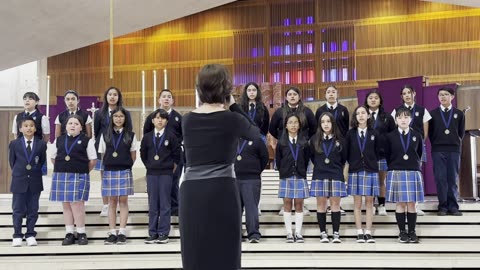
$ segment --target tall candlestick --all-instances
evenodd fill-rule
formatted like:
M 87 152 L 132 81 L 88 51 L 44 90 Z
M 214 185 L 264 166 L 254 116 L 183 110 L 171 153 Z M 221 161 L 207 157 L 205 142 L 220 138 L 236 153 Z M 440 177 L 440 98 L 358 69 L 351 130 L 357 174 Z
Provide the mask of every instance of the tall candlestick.
M 153 70 L 153 100 L 154 98 L 153 103 L 154 112 L 156 109 L 156 97 L 157 93 L 156 95 L 157 87 L 157 77 L 156 70 Z
M 46 104 L 46 115 L 48 119 L 49 117 L 49 106 L 50 100 L 49 102 L 50 98 L 50 76 L 47 76 L 47 87 Z
M 145 115 L 145 71 L 142 70 L 141 75 L 142 73 L 142 115 Z
M 168 89 L 167 76 L 167 71 L 168 70 L 164 69 L 164 89 Z

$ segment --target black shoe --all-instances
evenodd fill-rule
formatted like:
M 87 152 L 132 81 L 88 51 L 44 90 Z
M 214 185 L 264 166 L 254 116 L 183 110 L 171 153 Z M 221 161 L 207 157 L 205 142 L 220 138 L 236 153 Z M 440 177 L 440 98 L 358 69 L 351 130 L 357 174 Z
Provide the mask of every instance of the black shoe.
M 447 212 L 443 210 L 439 210 L 437 213 L 437 216 L 446 216 L 447 214 Z
M 110 234 L 106 240 L 104 242 L 105 245 L 113 245 L 117 243 L 117 236 L 113 234 Z
M 161 244 L 165 244 L 169 242 L 169 240 L 168 235 L 161 234 L 155 242 L 156 243 Z
M 155 234 L 150 236 L 144 240 L 144 243 L 149 244 L 154 244 L 158 238 L 158 236 L 159 235 Z
M 260 243 L 260 238 L 261 237 L 255 236 L 248 239 L 249 243 Z
M 77 240 L 78 245 L 88 245 L 88 239 L 86 233 L 79 233 L 77 234 L 78 240 L 78 242 Z
M 415 231 L 411 231 L 413 232 L 409 232 L 408 236 L 409 238 L 409 242 L 412 243 L 419 243 L 419 239 L 416 234 Z
M 463 216 L 463 213 L 457 210 L 455 211 L 451 211 L 447 214 L 454 216 Z
M 358 233 L 356 242 L 359 243 L 365 243 L 365 239 L 364 234 L 359 234 Z
M 366 243 L 376 243 L 376 242 L 372 235 L 370 234 L 365 234 L 364 238 L 365 238 Z
M 399 235 L 398 241 L 401 243 L 408 243 L 409 241 L 409 237 L 406 231 L 401 231 Z
M 118 245 L 122 245 L 126 244 L 127 239 L 126 235 L 122 234 L 119 234 L 117 238 L 118 239 L 117 242 Z
M 67 233 L 63 241 L 62 242 L 62 246 L 72 245 L 75 244 L 75 237 L 73 233 Z

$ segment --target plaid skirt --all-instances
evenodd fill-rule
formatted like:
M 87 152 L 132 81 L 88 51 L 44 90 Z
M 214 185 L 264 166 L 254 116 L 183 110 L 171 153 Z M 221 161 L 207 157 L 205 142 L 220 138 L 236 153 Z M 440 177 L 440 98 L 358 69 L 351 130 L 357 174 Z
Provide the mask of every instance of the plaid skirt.
M 279 189 L 278 196 L 280 198 L 308 198 L 309 196 L 309 190 L 307 180 L 302 178 L 298 178 L 295 176 L 293 176 L 286 179 L 280 179 Z
M 386 198 L 388 202 L 423 202 L 424 198 L 424 193 L 422 176 L 420 171 L 394 171 L 388 171 L 386 179 L 386 192 L 387 190 Z
M 379 180 L 378 173 L 362 171 L 361 172 L 349 173 L 348 177 L 348 181 L 347 192 L 349 195 L 358 196 L 379 196 Z
M 101 159 L 97 159 L 94 169 L 94 170 L 99 171 L 103 171 L 104 169 L 103 160 Z
M 310 190 L 310 197 L 347 197 L 345 182 L 340 180 L 326 179 L 321 180 L 313 179 L 311 183 Z
M 88 173 L 76 173 L 58 172 L 54 172 L 52 176 L 52 181 L 50 195 L 50 201 L 68 202 L 87 201 L 89 197 L 90 183 L 90 177 Z
M 133 195 L 134 193 L 133 182 L 133 178 L 131 170 L 127 169 L 128 170 L 114 171 L 103 171 L 102 178 L 102 188 L 101 190 L 102 196 L 120 196 Z
M 386 159 L 382 159 L 378 161 L 378 169 L 381 171 L 388 171 L 388 167 L 387 164 Z

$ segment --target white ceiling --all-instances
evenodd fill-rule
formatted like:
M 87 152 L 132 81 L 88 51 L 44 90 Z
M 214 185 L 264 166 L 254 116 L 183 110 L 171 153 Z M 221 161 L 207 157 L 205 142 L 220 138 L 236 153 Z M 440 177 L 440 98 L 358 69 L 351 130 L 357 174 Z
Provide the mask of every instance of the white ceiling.
M 1 35 L 0 48 L 0 71 L 16 66 L 48 57 L 103 41 L 109 39 L 109 22 L 110 0 L 1 0 L 0 7 L 0 31 Z M 234 1 L 235 0 L 114 0 L 114 35 L 119 36 L 199 12 Z
M 465 6 L 474 7 L 480 7 L 480 0 L 423 0 L 421 1 L 435 2 L 448 4 Z

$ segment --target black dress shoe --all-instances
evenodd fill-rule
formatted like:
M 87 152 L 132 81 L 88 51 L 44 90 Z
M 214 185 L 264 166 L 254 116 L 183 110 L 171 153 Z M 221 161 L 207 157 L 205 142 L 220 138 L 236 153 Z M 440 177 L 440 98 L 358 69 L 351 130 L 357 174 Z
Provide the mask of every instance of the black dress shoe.
M 88 245 L 88 239 L 86 233 L 79 233 L 77 234 L 78 240 L 78 242 L 77 240 L 78 245 Z
M 453 216 L 462 216 L 463 214 L 463 213 L 457 210 L 455 211 L 450 211 L 449 214 Z
M 67 233 L 63 241 L 62 242 L 62 246 L 73 245 L 75 242 L 75 237 L 73 233 Z
M 442 210 L 441 210 L 437 212 L 437 216 L 446 216 L 447 214 L 447 212 Z

